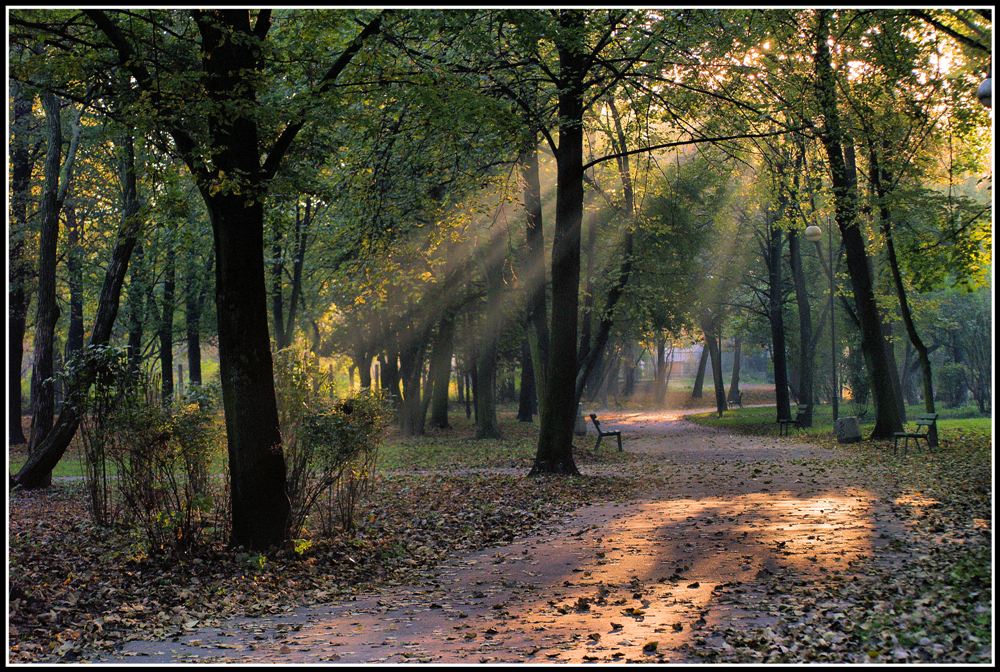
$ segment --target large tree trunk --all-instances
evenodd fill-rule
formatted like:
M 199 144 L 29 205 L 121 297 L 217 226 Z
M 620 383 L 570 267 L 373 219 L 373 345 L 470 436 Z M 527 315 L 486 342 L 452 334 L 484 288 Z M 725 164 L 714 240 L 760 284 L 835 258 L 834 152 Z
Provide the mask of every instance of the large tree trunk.
M 534 414 L 537 410 L 537 404 L 535 390 L 535 379 L 533 369 L 533 365 L 530 348 L 527 338 L 522 341 L 521 362 L 521 372 L 518 405 L 517 421 L 532 423 Z
M 263 253 L 263 206 L 240 195 L 206 195 L 215 239 L 216 267 L 216 303 L 217 307 L 220 369 L 227 435 L 232 503 L 232 545 L 262 550 L 283 542 L 286 537 L 290 508 L 285 489 L 286 466 L 281 447 L 267 319 Z
M 431 359 L 432 394 L 430 423 L 432 427 L 445 428 L 450 427 L 448 419 L 449 386 L 451 374 L 451 363 L 454 347 L 455 315 L 453 311 L 447 310 L 439 321 L 437 335 L 434 342 Z
M 798 388 L 798 404 L 808 405 L 808 410 L 799 417 L 801 426 L 811 427 L 814 401 L 814 389 L 815 351 L 813 345 L 813 333 L 810 304 L 806 288 L 806 281 L 803 269 L 799 237 L 793 229 L 788 235 L 791 268 L 799 318 L 799 352 L 800 358 Z
M 55 409 L 53 381 L 54 371 L 54 343 L 56 323 L 60 313 L 56 299 L 56 272 L 60 206 L 59 191 L 59 176 L 61 163 L 62 135 L 60 104 L 54 94 L 43 94 L 42 101 L 45 112 L 47 132 L 47 148 L 44 171 L 44 185 L 41 197 L 38 278 L 31 386 L 31 396 L 33 408 L 30 433 L 29 454 L 35 453 L 52 427 Z M 49 475 L 43 486 L 51 483 Z
M 772 340 L 772 348 L 776 401 L 777 419 L 791 418 L 785 335 L 781 297 L 782 279 L 781 267 L 782 259 L 782 240 L 781 229 L 775 226 L 769 214 L 767 223 L 768 229 L 768 241 L 767 262 L 769 274 L 769 295 L 768 314 Z
M 142 365 L 143 351 L 142 343 L 146 310 L 147 284 L 148 280 L 145 270 L 145 259 L 144 248 L 141 241 L 136 244 L 134 252 L 134 258 L 130 269 L 128 294 L 126 302 L 128 321 L 128 337 L 127 348 L 128 368 L 135 376 L 139 373 Z
M 816 70 L 818 96 L 824 123 L 820 136 L 827 156 L 834 193 L 836 217 L 845 247 L 847 262 L 858 318 L 861 325 L 862 345 L 868 379 L 874 397 L 876 416 L 872 439 L 891 439 L 894 433 L 902 430 L 902 424 L 883 337 L 881 320 L 875 298 L 865 245 L 858 219 L 857 206 L 858 197 L 856 181 L 849 175 L 845 165 L 842 134 L 837 107 L 836 83 L 831 63 L 826 23 L 828 10 L 819 10 L 814 61 Z
M 104 345 L 109 342 L 118 310 L 121 291 L 132 252 L 135 246 L 141 222 L 138 216 L 138 206 L 132 138 L 128 136 L 123 144 L 122 183 L 124 187 L 122 219 L 115 248 L 106 270 L 90 340 L 90 346 Z M 14 477 L 13 484 L 25 488 L 45 487 L 50 480 L 52 471 L 64 454 L 78 427 L 79 417 L 76 404 L 70 403 L 63 406 L 58 419 L 52 430 Z M 73 399 L 87 393 L 96 373 L 89 367 L 80 372 L 71 383 L 71 389 L 66 393 Z
M 418 436 L 423 434 L 426 414 L 426 405 L 421 395 L 421 380 L 424 367 L 424 355 L 426 351 L 428 331 L 411 327 L 401 331 L 401 341 L 399 345 L 400 377 L 404 389 L 399 410 L 399 420 L 402 433 L 409 436 Z
M 9 443 L 13 445 L 28 443 L 22 428 L 22 401 L 21 372 L 23 364 L 24 340 L 30 295 L 25 289 L 31 272 L 30 264 L 25 257 L 25 244 L 29 229 L 28 210 L 33 163 L 30 148 L 30 123 L 32 116 L 32 97 L 25 94 L 18 82 L 12 81 L 10 85 L 14 112 L 12 127 L 13 135 L 10 152 L 11 158 L 11 220 L 9 269 L 10 279 L 9 302 L 8 420 L 9 432 Z
M 559 19 L 561 38 L 558 48 L 562 84 L 559 95 L 559 145 L 557 155 L 557 190 L 556 217 L 552 256 L 552 314 L 550 334 L 549 361 L 536 457 L 531 473 L 579 474 L 572 453 L 572 441 L 576 415 L 577 335 L 580 264 L 580 243 L 583 208 L 583 84 L 586 64 L 586 53 L 583 36 L 586 14 L 580 10 L 560 10 Z

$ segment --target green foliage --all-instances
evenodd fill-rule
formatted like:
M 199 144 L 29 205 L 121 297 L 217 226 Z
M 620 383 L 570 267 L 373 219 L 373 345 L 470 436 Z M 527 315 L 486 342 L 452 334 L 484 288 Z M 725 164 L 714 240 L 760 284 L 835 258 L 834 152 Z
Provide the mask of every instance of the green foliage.
M 388 423 L 388 408 L 379 391 L 364 391 L 333 400 L 331 382 L 321 371 L 317 356 L 292 346 L 275 354 L 275 381 L 288 474 L 285 487 L 292 506 L 291 537 L 299 537 L 311 513 L 316 510 L 323 534 L 332 535 L 338 526 L 347 532 L 353 529 L 355 509 L 360 498 L 369 492 L 382 433 Z
M 95 382 L 87 396 L 74 400 L 81 412 L 82 457 L 92 519 L 100 525 L 119 525 L 137 530 L 141 535 L 146 553 L 153 554 L 183 552 L 208 539 L 206 532 L 220 529 L 214 510 L 210 466 L 222 442 L 217 413 L 192 402 L 175 407 L 161 405 L 150 380 L 129 370 L 126 348 L 111 346 L 87 347 L 68 361 L 63 376 L 79 376 L 86 366 L 96 373 Z

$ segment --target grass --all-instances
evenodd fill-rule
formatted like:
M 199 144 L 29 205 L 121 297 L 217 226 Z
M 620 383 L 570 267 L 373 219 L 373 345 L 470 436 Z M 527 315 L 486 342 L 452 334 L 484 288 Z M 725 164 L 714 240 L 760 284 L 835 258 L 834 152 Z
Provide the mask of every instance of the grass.
M 778 434 L 775 406 L 759 406 L 726 411 L 720 419 L 715 412 L 690 415 L 690 419 L 702 425 L 730 429 L 742 433 L 761 435 Z M 943 439 L 953 432 L 979 434 L 989 436 L 992 432 L 992 417 L 982 417 L 975 407 L 967 406 L 953 409 L 939 408 L 938 430 Z M 813 408 L 813 427 L 789 430 L 791 435 L 802 434 L 815 436 L 832 434 L 833 430 L 832 411 L 830 405 L 819 405 Z M 926 412 L 921 405 L 907 406 L 907 417 L 911 419 L 906 425 L 911 429 L 914 425 L 913 420 L 918 414 Z M 861 423 L 862 436 L 870 432 L 874 425 L 873 418 Z M 852 407 L 848 404 L 840 408 L 841 418 L 852 414 Z

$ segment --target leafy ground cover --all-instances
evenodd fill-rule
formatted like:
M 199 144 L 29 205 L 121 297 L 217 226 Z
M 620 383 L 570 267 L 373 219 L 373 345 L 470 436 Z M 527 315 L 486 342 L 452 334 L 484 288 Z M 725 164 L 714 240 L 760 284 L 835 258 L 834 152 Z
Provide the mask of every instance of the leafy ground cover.
M 80 481 L 61 481 L 47 491 L 13 493 L 10 499 L 9 538 L 11 659 L 16 662 L 81 660 L 132 639 L 168 639 L 200 626 L 216 624 L 229 616 L 276 613 L 368 587 L 403 581 L 410 573 L 434 565 L 450 555 L 501 543 L 531 532 L 561 513 L 591 502 L 627 498 L 636 480 L 628 477 L 524 478 L 524 474 L 475 473 L 468 470 L 480 467 L 526 465 L 531 425 L 512 424 L 505 413 L 504 433 L 511 438 L 493 442 L 469 442 L 463 428 L 420 442 L 391 437 L 372 497 L 363 503 L 357 533 L 334 539 L 300 539 L 292 549 L 267 556 L 215 547 L 178 557 L 148 558 L 126 532 L 98 529 L 89 522 Z M 408 474 L 388 467 L 405 465 L 409 452 L 415 465 L 461 467 L 465 472 Z M 581 461 L 606 458 L 582 450 Z
M 723 629 L 716 633 L 716 646 L 705 645 L 711 637 L 700 640 L 691 653 L 711 662 L 789 662 L 806 660 L 820 662 L 987 662 L 992 659 L 992 467 L 991 418 L 946 417 L 939 422 L 941 448 L 892 454 L 892 442 L 868 442 L 840 446 L 832 435 L 828 409 L 821 408 L 817 426 L 786 440 L 803 440 L 836 448 L 840 454 L 833 464 L 856 475 L 856 484 L 874 491 L 908 523 L 908 533 L 892 540 L 878 552 L 855 563 L 849 575 L 824 581 L 794 582 L 778 574 L 768 578 L 759 608 L 778 617 L 775 625 L 747 630 Z M 772 408 L 748 408 L 729 413 L 721 419 L 710 413 L 691 417 L 695 422 L 750 434 L 775 433 Z M 960 408 L 950 415 L 965 415 Z

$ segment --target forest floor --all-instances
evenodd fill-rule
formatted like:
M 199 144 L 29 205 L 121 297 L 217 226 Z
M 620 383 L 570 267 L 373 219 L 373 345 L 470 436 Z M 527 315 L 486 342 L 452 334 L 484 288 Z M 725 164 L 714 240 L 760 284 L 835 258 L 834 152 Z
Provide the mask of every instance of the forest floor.
M 16 496 L 11 500 L 12 570 L 22 568 L 11 610 L 12 660 L 87 660 L 113 663 L 230 662 L 756 662 L 988 662 L 992 659 L 990 545 L 992 535 L 990 441 L 944 438 L 942 451 L 891 455 L 884 443 L 841 446 L 812 437 L 748 436 L 683 420 L 680 412 L 605 412 L 601 423 L 624 431 L 625 454 L 606 441 L 600 452 L 580 450 L 581 479 L 525 479 L 528 427 L 493 459 L 452 460 L 457 444 L 431 438 L 418 474 L 387 468 L 369 518 L 379 522 L 355 539 L 272 558 L 201 558 L 159 567 L 109 554 L 53 560 L 41 538 L 82 534 L 86 524 L 66 525 L 58 515 L 38 515 L 58 501 L 71 512 L 77 499 L 66 489 Z

